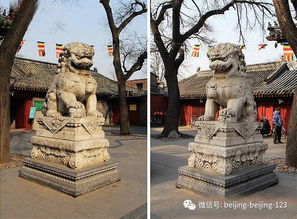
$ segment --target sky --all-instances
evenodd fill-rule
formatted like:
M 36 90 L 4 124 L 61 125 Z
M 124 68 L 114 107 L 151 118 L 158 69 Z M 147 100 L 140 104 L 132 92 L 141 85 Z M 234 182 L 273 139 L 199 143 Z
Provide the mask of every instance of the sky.
M 25 42 L 17 56 L 37 60 L 49 62 L 53 63 L 57 63 L 57 59 L 55 56 L 55 44 L 57 43 L 66 44 L 72 42 L 83 42 L 94 46 L 95 52 L 93 67 L 97 68 L 99 73 L 115 80 L 115 76 L 112 63 L 112 57 L 108 56 L 107 45 L 112 43 L 110 31 L 108 26 L 105 12 L 103 6 L 99 2 L 99 0 L 41 0 L 37 11 L 24 37 Z M 145 36 L 147 27 L 146 24 L 146 15 L 141 15 L 130 25 L 128 26 L 130 34 L 137 30 L 139 36 Z M 41 41 L 45 42 L 46 57 L 39 57 L 37 50 L 37 41 Z M 135 73 L 130 79 L 142 78 L 146 78 L 146 66 L 144 66 L 142 70 Z M 1 0 L 0 6 L 9 7 L 10 0 Z M 118 0 L 112 0 L 111 3 L 115 4 Z
M 277 48 L 275 48 L 275 42 L 268 41 L 264 38 L 269 34 L 269 31 L 263 34 L 259 26 L 253 30 L 248 30 L 244 32 L 244 34 L 246 41 L 245 45 L 246 49 L 242 50 L 245 56 L 245 60 L 247 65 L 252 64 L 269 62 L 280 61 L 283 53 L 282 47 L 279 43 Z M 207 35 L 216 41 L 216 43 L 223 43 L 227 42 L 237 44 L 235 45 L 243 44 L 238 41 L 239 37 L 236 19 L 236 15 L 234 10 L 231 9 L 224 14 L 225 15 L 220 15 L 210 18 L 209 23 L 212 27 L 213 31 Z M 201 44 L 200 54 L 198 58 L 192 57 L 191 56 L 192 49 L 186 54 L 186 58 L 180 70 L 181 79 L 182 78 L 188 77 L 196 73 L 198 67 L 201 70 L 205 70 L 209 69 L 209 61 L 207 57 L 207 45 L 202 44 L 197 40 L 191 40 L 191 45 L 194 46 L 194 44 Z M 258 50 L 258 44 L 262 43 L 268 44 L 265 49 Z M 265 29 L 267 29 L 269 19 L 265 23 Z M 274 20 L 276 21 L 276 17 Z M 272 24 L 274 23 L 270 21 Z

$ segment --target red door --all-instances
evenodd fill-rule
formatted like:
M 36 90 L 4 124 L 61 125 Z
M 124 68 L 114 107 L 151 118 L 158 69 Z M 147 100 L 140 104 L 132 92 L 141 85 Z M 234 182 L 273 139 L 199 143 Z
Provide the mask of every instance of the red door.
M 131 126 L 132 125 L 140 125 L 140 104 L 138 103 L 128 103 L 129 120 Z
M 17 113 L 16 120 L 16 128 L 20 128 L 31 129 L 31 123 L 29 117 L 30 109 L 32 105 L 32 100 L 24 100 L 23 104 L 22 105 L 19 109 Z

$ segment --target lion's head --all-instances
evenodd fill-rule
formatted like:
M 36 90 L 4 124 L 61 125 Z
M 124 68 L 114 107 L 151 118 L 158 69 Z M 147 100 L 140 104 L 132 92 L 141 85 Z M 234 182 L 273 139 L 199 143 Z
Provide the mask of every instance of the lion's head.
M 229 78 L 235 75 L 242 76 L 247 76 L 245 75 L 246 69 L 246 65 L 244 60 L 244 56 L 242 52 L 239 47 L 234 44 L 228 43 L 222 43 L 214 46 L 215 47 L 210 48 L 207 54 L 208 57 L 210 61 L 210 65 L 209 65 L 212 70 L 214 70 L 214 77 L 217 78 Z
M 58 73 L 63 72 L 69 70 L 72 72 L 77 72 L 77 70 L 80 70 L 86 74 L 90 74 L 88 72 L 83 70 L 89 70 L 92 65 L 93 65 L 93 61 L 92 60 L 95 52 L 93 48 L 89 45 L 82 43 L 76 42 L 75 42 L 65 45 L 61 53 L 58 61 L 60 62 Z

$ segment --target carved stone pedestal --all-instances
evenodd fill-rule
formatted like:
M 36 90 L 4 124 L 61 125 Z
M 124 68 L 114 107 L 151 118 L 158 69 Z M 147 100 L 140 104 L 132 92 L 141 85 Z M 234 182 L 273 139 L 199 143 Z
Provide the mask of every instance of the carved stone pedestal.
M 267 144 L 263 140 L 258 128 L 258 123 L 235 122 L 237 123 L 215 121 L 197 121 L 198 133 L 195 138 L 195 141 L 189 144 L 189 148 L 191 155 L 188 161 L 188 166 L 179 168 L 179 177 L 175 187 L 186 189 L 194 192 L 221 197 L 231 196 L 254 192 L 277 183 L 279 179 L 274 172 L 275 164 L 265 164 L 262 157 L 267 149 Z
M 96 165 L 79 169 L 73 169 L 43 161 L 29 158 L 23 160 L 24 165 L 20 171 L 19 176 L 29 180 L 49 187 L 54 189 L 71 195 L 76 197 L 94 190 L 113 183 L 119 181 L 120 179 L 118 172 L 118 163 L 116 162 L 109 161 Z
M 118 163 L 111 161 L 107 149 L 109 144 L 102 129 L 104 122 L 104 118 L 92 117 L 79 118 L 61 117 L 56 118 L 50 117 L 42 117 L 38 119 L 39 127 L 35 136 L 32 137 L 31 141 L 34 146 L 31 152 L 31 158 L 24 159 L 24 166 L 20 171 L 19 176 L 38 183 L 42 184 L 71 195 L 75 197 L 120 180 L 118 169 Z

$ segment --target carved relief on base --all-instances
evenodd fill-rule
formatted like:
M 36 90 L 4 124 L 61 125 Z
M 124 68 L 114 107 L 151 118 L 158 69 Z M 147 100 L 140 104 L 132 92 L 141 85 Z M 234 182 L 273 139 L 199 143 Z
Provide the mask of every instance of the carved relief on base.
M 188 166 L 195 168 L 199 168 L 222 175 L 229 175 L 236 170 L 248 168 L 263 163 L 263 157 L 264 151 L 262 151 L 258 153 L 254 152 L 255 153 L 244 153 L 238 152 L 237 155 L 225 158 L 214 155 L 205 154 L 201 153 L 192 153 L 188 160 Z
M 31 152 L 31 157 L 34 158 L 44 160 L 49 162 L 68 166 L 71 168 L 80 168 L 110 160 L 110 156 L 107 150 L 107 148 L 99 148 L 86 150 L 74 153 L 66 150 L 62 150 L 54 148 L 48 147 L 44 147 L 34 146 Z
M 255 142 L 242 144 L 233 146 L 233 143 L 229 146 L 210 145 L 212 144 L 205 142 L 199 142 L 199 138 L 196 136 L 195 140 L 198 140 L 198 142 L 191 142 L 189 145 L 189 150 L 192 152 L 188 160 L 188 166 L 195 168 L 199 168 L 204 170 L 210 172 L 221 175 L 229 175 L 234 172 L 240 169 L 243 169 L 258 165 L 263 163 L 263 156 L 268 147 L 267 144 L 262 141 Z M 197 135 L 200 137 L 207 134 L 201 133 Z M 244 139 L 246 137 L 240 136 Z M 233 132 L 237 132 L 235 129 Z M 252 138 L 254 136 L 249 136 Z
M 104 123 L 104 118 L 96 117 L 75 118 L 63 117 L 62 116 L 58 117 L 45 117 L 45 116 L 37 119 L 38 122 L 40 126 L 40 129 L 44 130 L 48 130 L 48 131 L 53 134 L 74 135 L 72 134 L 79 135 L 91 136 L 93 135 L 102 132 L 102 126 Z

